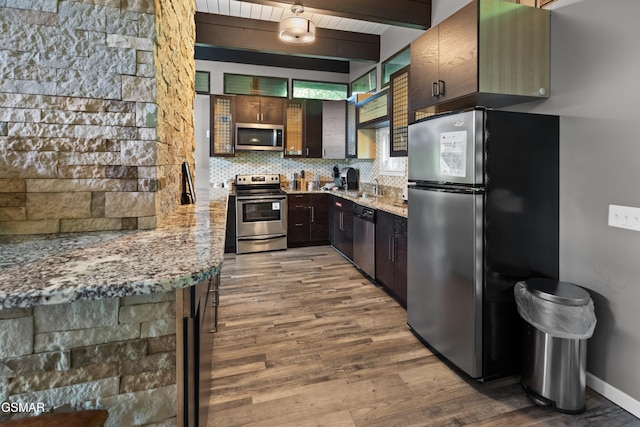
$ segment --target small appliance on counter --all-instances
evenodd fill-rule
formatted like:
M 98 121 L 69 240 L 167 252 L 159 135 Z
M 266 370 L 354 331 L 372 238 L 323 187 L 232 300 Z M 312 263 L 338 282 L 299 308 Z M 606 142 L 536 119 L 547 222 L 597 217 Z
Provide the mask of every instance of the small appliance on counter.
M 341 177 L 340 175 L 340 171 L 337 165 L 333 167 L 333 183 L 335 187 L 341 188 L 343 184 L 342 183 Z
M 342 187 L 346 190 L 359 190 L 359 177 L 358 170 L 354 168 L 350 167 L 346 167 L 341 170 L 341 181 Z

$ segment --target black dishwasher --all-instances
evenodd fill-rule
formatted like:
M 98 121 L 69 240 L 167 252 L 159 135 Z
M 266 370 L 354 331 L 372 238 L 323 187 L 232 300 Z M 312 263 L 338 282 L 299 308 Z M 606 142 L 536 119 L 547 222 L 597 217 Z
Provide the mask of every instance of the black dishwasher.
M 353 261 L 356 266 L 372 279 L 375 279 L 375 228 L 376 210 L 372 208 L 354 203 L 353 208 Z

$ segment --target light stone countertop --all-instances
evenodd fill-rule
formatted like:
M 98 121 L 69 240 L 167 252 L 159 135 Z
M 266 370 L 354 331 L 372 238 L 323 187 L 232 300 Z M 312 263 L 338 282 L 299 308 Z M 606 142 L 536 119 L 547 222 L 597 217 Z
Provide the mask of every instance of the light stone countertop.
M 375 196 L 367 194 L 367 197 L 357 197 L 354 195 L 349 195 L 349 193 L 354 194 L 357 192 L 347 192 L 343 190 L 315 190 L 311 191 L 303 190 L 284 190 L 288 194 L 331 194 L 354 202 L 366 206 L 371 207 L 375 209 L 384 211 L 401 217 L 408 218 L 408 204 L 401 201 L 401 200 L 389 198 L 382 196 Z
M 217 274 L 223 261 L 228 192 L 223 189 L 212 189 L 209 194 L 198 193 L 197 204 L 181 206 L 157 228 L 152 230 L 115 231 L 24 236 L 0 236 L 0 309 L 23 307 L 154 293 L 192 286 Z

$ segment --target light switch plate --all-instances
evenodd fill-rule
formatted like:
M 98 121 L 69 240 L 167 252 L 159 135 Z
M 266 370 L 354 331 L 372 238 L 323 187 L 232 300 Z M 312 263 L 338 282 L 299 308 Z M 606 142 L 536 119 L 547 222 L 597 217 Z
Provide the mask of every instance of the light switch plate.
M 616 205 L 609 205 L 608 226 L 640 231 L 640 208 Z

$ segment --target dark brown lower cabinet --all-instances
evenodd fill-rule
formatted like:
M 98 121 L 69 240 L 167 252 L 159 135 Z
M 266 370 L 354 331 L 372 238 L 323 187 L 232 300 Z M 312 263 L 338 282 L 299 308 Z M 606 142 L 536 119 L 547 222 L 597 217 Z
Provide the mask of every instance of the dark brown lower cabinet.
M 181 289 L 176 293 L 177 314 L 179 327 L 176 334 L 177 363 L 178 409 L 179 425 L 186 427 L 203 427 L 207 425 L 209 409 L 209 400 L 212 386 L 211 379 L 213 341 L 213 334 L 217 329 L 217 315 L 219 300 L 219 282 L 220 278 L 219 273 L 211 278 L 188 288 Z
M 287 239 L 288 247 L 295 247 L 325 244 L 329 242 L 329 222 L 328 213 L 329 209 L 328 194 L 290 194 L 287 199 L 288 221 Z
M 350 260 L 353 260 L 353 203 L 350 201 L 337 196 L 330 196 L 329 213 L 329 237 L 332 245 Z
M 406 308 L 407 288 L 407 219 L 379 210 L 378 210 L 376 226 L 376 280 L 381 284 Z

